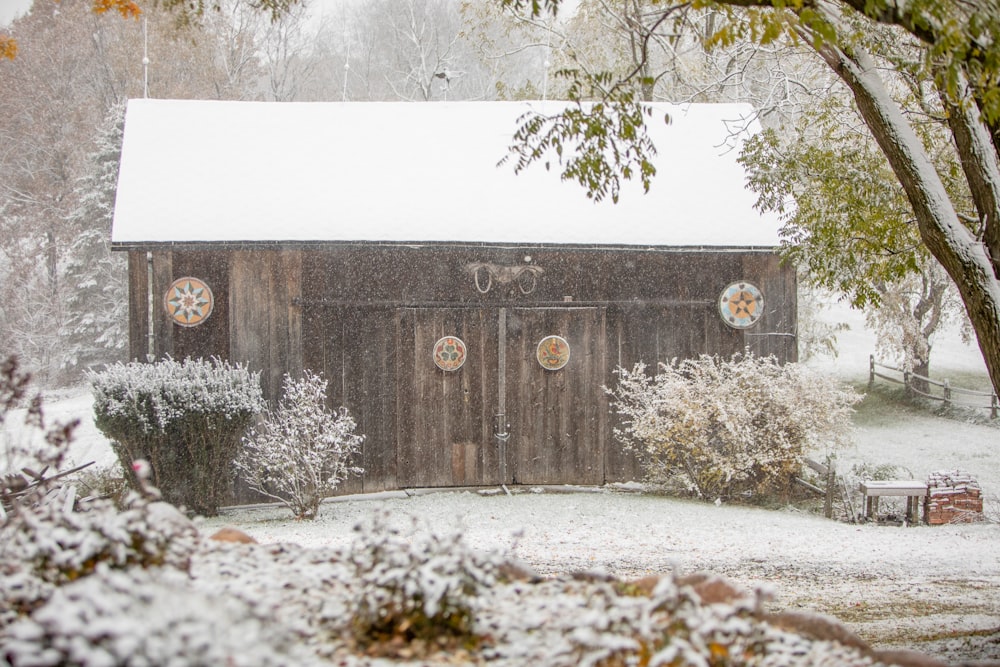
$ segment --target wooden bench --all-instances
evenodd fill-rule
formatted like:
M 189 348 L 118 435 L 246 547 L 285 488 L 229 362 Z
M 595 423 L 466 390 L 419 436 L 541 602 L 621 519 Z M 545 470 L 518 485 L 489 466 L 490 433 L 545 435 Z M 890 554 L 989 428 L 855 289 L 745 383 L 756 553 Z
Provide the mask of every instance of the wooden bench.
M 928 488 L 926 483 L 913 480 L 886 480 L 884 481 L 864 481 L 860 483 L 859 488 L 864 497 L 865 507 L 865 516 L 867 520 L 873 520 L 877 514 L 879 498 L 883 496 L 898 497 L 906 497 L 907 501 L 906 518 L 911 523 L 916 523 L 919 518 L 919 508 L 921 499 L 927 496 Z

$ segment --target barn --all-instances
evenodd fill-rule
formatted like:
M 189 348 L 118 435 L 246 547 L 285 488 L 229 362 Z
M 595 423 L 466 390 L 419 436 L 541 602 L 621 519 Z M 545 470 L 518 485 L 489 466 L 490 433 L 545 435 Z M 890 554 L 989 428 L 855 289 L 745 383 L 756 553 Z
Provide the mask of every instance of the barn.
M 129 254 L 130 353 L 134 360 L 217 356 L 259 370 L 266 397 L 278 399 L 283 375 L 309 369 L 328 378 L 331 404 L 349 407 L 366 439 L 359 463 L 366 473 L 343 488 L 348 492 L 439 486 L 597 484 L 638 478 L 638 462 L 613 440 L 614 419 L 601 386 L 613 384 L 615 367 L 708 353 L 727 356 L 745 349 L 791 362 L 797 358 L 795 272 L 776 257 L 778 220 L 758 214 L 737 159 L 741 128 L 753 127 L 752 109 L 739 105 L 655 106 L 650 131 L 658 150 L 656 179 L 649 194 L 626 182 L 619 204 L 587 200 L 579 185 L 561 180 L 556 166 L 535 165 L 518 175 L 504 158 L 522 113 L 553 111 L 553 102 L 369 103 L 262 103 L 140 99 L 128 103 L 112 238 L 113 249 Z

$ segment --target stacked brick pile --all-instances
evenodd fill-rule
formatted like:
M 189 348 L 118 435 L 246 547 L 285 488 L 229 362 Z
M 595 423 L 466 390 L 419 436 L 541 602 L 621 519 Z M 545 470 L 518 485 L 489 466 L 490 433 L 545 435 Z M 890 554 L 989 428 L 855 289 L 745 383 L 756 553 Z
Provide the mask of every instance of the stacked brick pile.
M 982 520 L 983 504 L 980 487 L 977 481 L 967 473 L 957 470 L 953 471 L 940 471 L 931 473 L 928 479 L 928 491 L 926 511 L 927 520 L 930 525 L 977 521 Z

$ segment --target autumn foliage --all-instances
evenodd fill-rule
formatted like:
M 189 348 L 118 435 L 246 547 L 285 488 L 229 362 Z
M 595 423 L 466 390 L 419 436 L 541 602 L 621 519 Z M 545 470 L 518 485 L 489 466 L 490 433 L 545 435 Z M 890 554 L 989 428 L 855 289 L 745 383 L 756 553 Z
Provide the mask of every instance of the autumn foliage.
M 141 9 L 137 3 L 130 0 L 94 0 L 93 5 L 93 13 L 102 14 L 109 11 L 116 11 L 126 18 L 131 18 L 138 17 L 141 13 Z
M 0 35 L 0 58 L 15 59 L 17 52 L 17 42 L 12 38 Z
M 93 0 L 93 12 L 97 14 L 103 14 L 109 11 L 116 11 L 126 18 L 136 18 L 140 15 L 142 11 L 139 5 L 132 0 Z M 5 58 L 11 60 L 15 59 L 18 51 L 17 41 L 12 37 L 5 35 L 0 35 L 0 59 Z

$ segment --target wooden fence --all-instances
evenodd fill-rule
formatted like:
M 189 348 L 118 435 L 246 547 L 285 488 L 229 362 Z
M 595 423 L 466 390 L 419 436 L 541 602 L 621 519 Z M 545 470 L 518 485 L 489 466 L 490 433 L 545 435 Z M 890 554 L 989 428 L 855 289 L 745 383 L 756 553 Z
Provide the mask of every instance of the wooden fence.
M 876 362 L 874 355 L 870 355 L 870 364 L 869 387 L 873 386 L 877 377 L 887 381 L 904 385 L 908 393 L 932 400 L 941 401 L 947 406 L 955 405 L 967 408 L 990 410 L 991 418 L 997 418 L 1000 410 L 1000 401 L 995 393 L 979 391 L 952 386 L 947 379 L 939 381 L 901 369 Z M 913 380 L 920 380 L 926 383 L 930 390 L 924 391 L 916 387 Z M 897 375 L 891 375 L 877 371 L 883 369 Z M 991 405 L 983 405 L 988 400 Z

